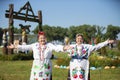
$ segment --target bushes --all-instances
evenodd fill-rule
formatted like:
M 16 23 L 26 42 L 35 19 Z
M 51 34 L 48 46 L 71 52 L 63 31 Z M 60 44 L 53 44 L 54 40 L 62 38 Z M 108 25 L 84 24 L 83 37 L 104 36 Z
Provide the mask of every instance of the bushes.
M 94 54 L 92 56 L 91 54 L 89 61 L 90 59 L 90 66 L 93 66 L 97 68 L 98 67 L 112 66 L 114 66 L 119 67 L 120 65 L 120 59 L 116 58 L 111 58 L 104 56 L 102 56 Z M 69 66 L 70 58 L 58 58 L 56 62 L 57 65 L 60 66 L 62 65 Z
M 100 54 L 105 55 L 106 53 L 106 47 L 102 47 L 101 49 L 97 50 Z
M 57 65 L 59 66 L 64 65 L 65 66 L 69 66 L 70 58 L 58 58 L 56 62 Z
M 120 65 L 120 59 L 118 58 L 113 58 L 106 56 L 101 56 L 97 54 L 93 54 L 91 55 L 89 61 L 90 59 L 90 66 L 99 67 L 112 66 L 114 66 L 119 67 Z
M 99 52 L 97 52 L 97 51 L 90 55 L 92 56 L 89 57 L 90 65 L 91 66 L 98 67 L 113 66 L 120 67 L 120 52 L 117 50 L 113 48 L 113 49 L 106 48 L 106 50 L 107 50 L 105 54 L 99 54 Z M 56 61 L 56 64 L 60 66 L 61 65 L 63 65 L 68 66 L 71 58 L 66 56 L 69 56 L 61 53 L 60 54 L 56 53 L 55 52 L 55 56 L 57 54 L 58 57 Z
M 111 49 L 109 50 L 108 48 L 107 53 L 108 54 L 104 54 L 108 57 L 113 58 L 115 56 L 120 56 L 120 51 L 117 49 Z
M 53 51 L 53 55 L 55 56 L 54 60 L 55 58 L 56 65 L 61 66 L 69 66 L 70 60 L 71 60 L 70 56 L 67 55 L 70 53 L 64 52 L 57 52 Z
M 33 54 L 31 53 L 26 54 L 22 53 L 20 53 L 18 54 L 6 55 L 0 55 L 0 60 L 8 60 L 12 61 L 17 60 L 32 60 L 33 58 Z
M 4 80 L 3 76 L 0 75 L 0 80 Z

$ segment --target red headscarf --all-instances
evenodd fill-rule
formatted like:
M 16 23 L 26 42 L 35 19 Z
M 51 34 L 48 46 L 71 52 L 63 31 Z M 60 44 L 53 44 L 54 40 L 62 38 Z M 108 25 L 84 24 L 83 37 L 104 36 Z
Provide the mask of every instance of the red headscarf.
M 40 35 L 44 35 L 45 37 L 45 33 L 43 31 L 39 31 L 38 34 L 38 38 Z

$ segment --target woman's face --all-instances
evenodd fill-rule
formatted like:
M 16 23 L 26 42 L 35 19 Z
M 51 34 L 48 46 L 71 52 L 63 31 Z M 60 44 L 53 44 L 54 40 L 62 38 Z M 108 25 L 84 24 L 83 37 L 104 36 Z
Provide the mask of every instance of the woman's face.
M 39 35 L 38 42 L 39 40 L 40 45 L 45 45 L 46 41 L 46 39 L 45 35 Z
M 76 43 L 78 44 L 82 44 L 83 43 L 83 39 L 82 36 L 78 36 L 77 38 L 76 36 Z

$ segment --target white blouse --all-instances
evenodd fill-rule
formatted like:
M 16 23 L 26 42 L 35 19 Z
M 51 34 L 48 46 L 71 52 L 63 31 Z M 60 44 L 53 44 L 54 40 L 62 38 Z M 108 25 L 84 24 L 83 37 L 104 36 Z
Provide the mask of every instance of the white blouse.
M 33 58 L 36 59 L 40 59 L 40 48 L 39 50 L 40 46 L 38 42 L 28 45 L 18 45 L 18 50 L 21 51 L 22 49 L 27 50 L 32 50 L 33 52 Z M 51 43 L 46 43 L 45 47 L 46 45 L 46 49 L 44 51 L 44 58 L 46 59 L 50 59 L 52 55 L 52 51 L 54 50 L 58 52 L 61 51 L 63 51 L 63 46 L 61 45 L 54 45 Z
M 94 45 L 87 44 L 83 44 L 79 45 L 75 44 L 69 46 L 72 46 L 74 48 L 72 49 L 74 52 L 76 47 L 77 51 L 76 49 L 77 56 L 81 56 L 81 57 L 85 56 L 85 58 L 88 58 L 93 50 L 94 51 L 95 51 L 107 45 L 108 43 L 108 41 L 104 41 L 106 42 L 97 43 L 99 44 L 92 46 Z M 71 53 L 71 50 L 66 51 L 69 52 Z M 72 56 L 76 56 L 71 54 L 70 54 Z

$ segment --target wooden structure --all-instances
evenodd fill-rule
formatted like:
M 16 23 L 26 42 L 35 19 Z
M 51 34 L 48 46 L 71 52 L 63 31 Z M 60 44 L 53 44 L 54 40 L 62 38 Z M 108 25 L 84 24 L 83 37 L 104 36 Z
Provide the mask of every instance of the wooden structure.
M 29 1 L 21 8 L 20 9 L 18 12 L 14 11 L 14 5 L 12 4 L 9 5 L 9 10 L 6 10 L 5 17 L 8 18 L 9 18 L 9 30 L 8 28 L 9 36 L 10 37 L 8 43 L 13 43 L 14 37 L 14 29 L 13 25 L 14 27 L 14 23 L 13 19 L 24 20 L 26 23 L 26 21 L 37 22 L 39 25 L 39 31 L 42 31 L 42 11 L 38 11 L 38 16 L 35 16 L 31 6 L 29 2 Z M 10 50 L 8 51 L 10 55 L 11 54 L 13 53 L 13 50 Z M 25 11 L 26 9 L 26 13 L 22 13 L 22 11 Z M 32 14 L 29 14 L 30 11 Z

